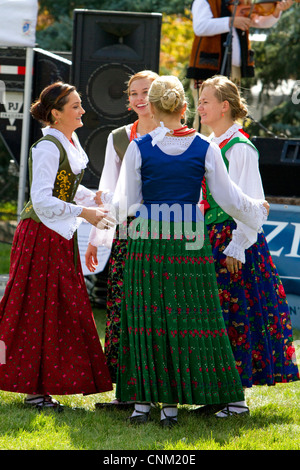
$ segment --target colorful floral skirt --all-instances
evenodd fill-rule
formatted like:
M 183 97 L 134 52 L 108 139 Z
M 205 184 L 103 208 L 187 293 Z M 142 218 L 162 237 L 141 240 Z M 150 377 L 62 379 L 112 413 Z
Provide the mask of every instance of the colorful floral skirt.
M 244 400 L 244 394 L 232 352 L 221 310 L 210 243 L 207 236 L 202 249 L 193 249 L 192 243 L 183 237 L 176 239 L 163 239 L 160 228 L 156 239 L 144 238 L 129 239 L 124 275 L 124 298 L 122 303 L 119 363 L 117 382 L 117 396 L 124 401 L 139 401 L 186 404 L 208 404 Z
M 219 293 L 224 319 L 243 386 L 248 387 L 255 385 L 273 385 L 277 382 L 286 382 L 298 380 L 299 375 L 294 353 L 292 329 L 288 304 L 283 286 L 269 251 L 264 233 L 260 233 L 256 244 L 246 250 L 246 261 L 241 270 L 236 274 L 230 274 L 226 268 L 226 258 L 223 251 L 230 241 L 232 230 L 237 227 L 234 221 L 208 226 L 215 264 Z
M 113 242 L 109 262 L 108 276 L 107 295 L 106 325 L 105 336 L 105 353 L 110 374 L 113 381 L 115 384 L 116 380 L 119 352 L 120 333 L 121 323 L 121 309 L 123 293 L 123 275 L 127 250 L 128 241 L 116 238 Z
M 74 240 L 67 240 L 43 225 L 27 219 L 20 222 L 16 230 L 11 251 L 11 260 L 9 280 L 0 305 L 0 341 L 4 342 L 6 348 L 5 363 L 0 364 L 0 389 L 13 392 L 63 395 L 68 394 L 92 394 L 112 390 L 111 380 L 97 332 L 86 289 L 78 254 L 75 270 L 74 247 Z

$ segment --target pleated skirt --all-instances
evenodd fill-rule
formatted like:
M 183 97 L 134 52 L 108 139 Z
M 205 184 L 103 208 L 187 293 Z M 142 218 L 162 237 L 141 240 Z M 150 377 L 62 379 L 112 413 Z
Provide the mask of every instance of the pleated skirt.
M 117 396 L 124 400 L 187 404 L 202 404 L 225 403 L 244 399 L 243 390 L 232 352 L 221 310 L 211 247 L 206 233 L 202 249 L 195 249 L 186 237 L 163 239 L 160 225 L 157 237 L 129 239 L 124 274 L 124 296 L 122 302 L 120 347 L 117 383 Z M 140 232 L 145 233 L 145 227 Z
M 76 243 L 77 265 L 74 256 L 74 240 L 67 240 L 43 225 L 27 218 L 19 223 L 13 240 L 9 280 L 3 297 L 0 304 L 0 339 L 5 345 L 5 363 L 0 364 L 0 389 L 13 392 L 63 395 L 72 394 L 90 394 L 112 390 L 111 380 L 98 335 L 83 276 Z
M 237 227 L 234 221 L 208 226 L 215 264 L 220 301 L 226 326 L 243 386 L 248 387 L 255 385 L 273 385 L 278 382 L 287 382 L 299 380 L 299 375 L 293 343 L 293 335 L 289 308 L 284 288 L 270 253 L 264 233 L 259 233 L 257 242 L 245 252 L 246 261 L 237 274 L 230 274 L 226 268 L 224 250 L 231 240 L 232 230 Z

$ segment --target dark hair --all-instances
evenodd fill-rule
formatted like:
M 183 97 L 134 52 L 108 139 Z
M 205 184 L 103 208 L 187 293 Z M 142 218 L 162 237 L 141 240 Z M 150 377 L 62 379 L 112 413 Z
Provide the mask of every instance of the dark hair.
M 71 92 L 76 91 L 76 87 L 66 83 L 60 82 L 55 82 L 42 90 L 38 99 L 31 106 L 30 112 L 32 116 L 37 120 L 46 124 L 50 124 L 54 123 L 54 119 L 51 112 L 53 108 L 61 111 L 68 100 L 68 97 Z

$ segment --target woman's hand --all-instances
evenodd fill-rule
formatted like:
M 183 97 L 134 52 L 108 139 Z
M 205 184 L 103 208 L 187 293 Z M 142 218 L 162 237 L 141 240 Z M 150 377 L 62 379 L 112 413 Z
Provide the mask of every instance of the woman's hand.
M 268 202 L 266 201 L 264 201 L 263 205 L 266 209 L 267 211 L 267 215 L 269 215 L 270 206 Z
M 85 261 L 86 265 L 90 272 L 94 272 L 98 264 L 97 253 L 97 247 L 94 246 L 89 243 L 85 255 Z
M 226 257 L 226 262 L 227 270 L 231 273 L 236 273 L 242 268 L 242 264 L 241 261 L 229 256 Z
M 83 207 L 80 217 L 84 218 L 85 220 L 94 226 L 100 229 L 108 229 L 112 227 L 116 224 L 116 221 L 110 216 L 108 216 L 109 211 L 99 208 L 97 208 Z
M 100 190 L 96 192 L 95 197 L 94 199 L 96 204 L 99 206 L 103 205 L 102 199 L 101 196 L 103 192 L 104 191 L 100 191 Z

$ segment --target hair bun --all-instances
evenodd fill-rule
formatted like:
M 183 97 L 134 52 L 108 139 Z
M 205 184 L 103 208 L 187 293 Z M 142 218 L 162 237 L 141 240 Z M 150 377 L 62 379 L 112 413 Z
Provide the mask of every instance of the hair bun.
M 161 102 L 163 108 L 172 112 L 177 106 L 179 103 L 180 98 L 179 94 L 176 89 L 172 88 L 172 89 L 167 90 L 163 93 L 162 97 Z

